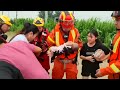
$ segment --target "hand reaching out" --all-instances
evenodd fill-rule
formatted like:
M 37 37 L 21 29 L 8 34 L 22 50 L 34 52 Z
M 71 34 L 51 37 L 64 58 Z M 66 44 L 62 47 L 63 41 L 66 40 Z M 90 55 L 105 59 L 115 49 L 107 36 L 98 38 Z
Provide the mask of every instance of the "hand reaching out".
M 102 77 L 102 75 L 100 71 L 100 69 L 98 69 L 97 71 L 96 69 L 96 73 L 95 76 L 98 77 Z

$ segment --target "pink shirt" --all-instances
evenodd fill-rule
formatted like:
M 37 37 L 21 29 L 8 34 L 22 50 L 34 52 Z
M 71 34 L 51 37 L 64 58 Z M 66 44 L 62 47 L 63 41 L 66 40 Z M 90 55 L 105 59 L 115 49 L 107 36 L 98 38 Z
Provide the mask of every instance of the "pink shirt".
M 4 46 L 0 48 L 0 60 L 5 61 L 13 65 L 18 68 L 21 72 L 25 80 L 26 79 L 50 79 L 50 78 L 47 72 L 46 71 L 41 65 L 37 59 L 33 52 L 34 52 L 36 46 L 32 44 L 26 43 L 28 42 L 20 41 L 15 41 L 17 42 L 8 43 L 4 45 Z

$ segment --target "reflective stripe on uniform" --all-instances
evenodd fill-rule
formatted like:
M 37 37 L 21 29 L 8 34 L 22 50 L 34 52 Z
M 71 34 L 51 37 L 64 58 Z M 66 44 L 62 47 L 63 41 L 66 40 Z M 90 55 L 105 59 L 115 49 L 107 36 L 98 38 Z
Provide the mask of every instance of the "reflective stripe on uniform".
M 56 45 L 59 46 L 60 45 L 59 40 L 59 32 L 56 32 L 56 36 L 55 34 L 56 38 L 55 37 L 56 40 Z
M 71 11 L 70 13 L 69 11 L 69 13 L 71 17 L 73 21 L 74 19 L 74 18 Z
M 65 16 L 66 17 L 64 12 L 61 13 L 61 14 L 63 17 L 63 22 L 65 20 Z
M 115 73 L 119 73 L 120 72 L 119 67 L 118 69 L 114 63 L 111 65 L 110 66 L 111 68 Z
M 78 51 L 79 54 L 81 49 L 81 48 L 79 48 Z
M 53 40 L 48 36 L 48 38 L 51 42 L 55 44 L 55 41 Z
M 71 32 L 73 39 L 73 43 L 75 39 L 75 31 L 73 30 L 71 30 Z
M 120 39 L 120 36 L 116 41 L 113 47 L 113 52 L 116 53 L 117 49 Z
M 55 36 L 56 41 L 56 45 L 59 46 L 60 45 L 59 40 L 60 36 L 59 38 L 59 32 L 56 32 L 56 36 L 55 34 L 56 38 Z M 73 30 L 71 30 L 71 32 L 73 39 L 73 43 L 75 39 L 75 31 Z

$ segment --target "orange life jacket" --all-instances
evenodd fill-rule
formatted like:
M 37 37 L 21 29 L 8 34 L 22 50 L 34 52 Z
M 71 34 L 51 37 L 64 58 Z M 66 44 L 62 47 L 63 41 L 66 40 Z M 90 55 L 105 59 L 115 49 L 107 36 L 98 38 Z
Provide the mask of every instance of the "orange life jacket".
M 56 24 L 55 31 L 55 40 L 56 46 L 59 46 L 65 43 L 64 39 L 63 38 L 62 34 L 59 28 L 60 28 L 59 23 L 57 26 Z M 75 42 L 76 34 L 77 36 L 75 28 L 73 26 L 72 30 L 70 30 L 68 38 L 68 42 L 69 41 Z M 70 55 L 66 57 L 65 54 L 59 55 L 58 58 L 63 59 L 65 59 L 70 60 L 75 58 L 77 54 L 77 52 L 74 52 L 74 54 L 70 54 Z

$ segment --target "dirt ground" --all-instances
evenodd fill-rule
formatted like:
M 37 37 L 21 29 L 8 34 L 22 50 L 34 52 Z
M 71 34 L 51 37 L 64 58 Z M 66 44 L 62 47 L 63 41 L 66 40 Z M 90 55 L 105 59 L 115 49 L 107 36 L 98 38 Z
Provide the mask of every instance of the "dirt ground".
M 82 79 L 81 72 L 81 68 L 82 70 L 81 66 L 82 68 L 81 61 L 82 61 L 79 57 L 78 55 L 78 63 L 79 63 L 77 67 L 78 69 L 78 74 L 77 78 L 80 79 Z M 7 41 L 9 41 L 15 34 L 16 33 L 9 32 L 7 33 L 8 37 Z M 99 65 L 101 66 L 99 67 L 103 68 L 107 66 L 108 65 L 107 61 L 105 61 Z M 50 66 L 50 71 L 49 69 L 50 75 L 51 78 L 52 67 L 53 69 L 54 63 L 51 63 Z M 105 77 L 97 78 L 100 79 L 108 79 L 108 76 L 103 76 Z M 65 74 L 63 78 L 64 80 L 65 78 Z

